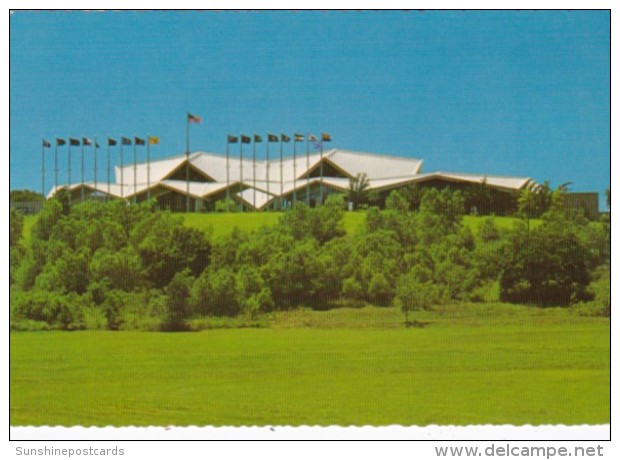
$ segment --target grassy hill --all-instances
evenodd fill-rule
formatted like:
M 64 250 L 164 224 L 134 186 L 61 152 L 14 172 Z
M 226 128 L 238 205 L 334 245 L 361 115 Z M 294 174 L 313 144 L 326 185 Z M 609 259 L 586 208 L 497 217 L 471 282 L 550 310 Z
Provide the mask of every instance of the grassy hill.
M 245 213 L 210 213 L 206 214 L 186 213 L 181 213 L 187 226 L 210 232 L 215 236 L 229 233 L 232 229 L 236 227 L 243 231 L 250 231 L 265 226 L 275 225 L 282 214 L 277 212 L 247 212 Z M 345 212 L 343 221 L 345 230 L 349 233 L 353 233 L 359 230 L 365 224 L 366 213 L 362 211 Z M 470 227 L 474 233 L 477 233 L 480 226 L 485 218 L 480 216 L 465 216 L 463 220 L 464 225 Z M 509 230 L 517 219 L 513 217 L 495 217 L 495 223 L 500 230 Z M 534 226 L 539 225 L 540 220 L 531 220 Z
M 265 226 L 276 225 L 283 213 L 277 212 L 247 212 L 245 213 L 179 213 L 183 218 L 187 226 L 210 233 L 215 237 L 230 233 L 235 227 L 243 231 L 250 231 Z M 344 226 L 347 233 L 352 233 L 357 231 L 364 225 L 366 213 L 362 211 L 344 213 Z M 464 216 L 463 223 L 470 228 L 476 234 L 485 217 L 479 216 Z M 495 217 L 495 223 L 500 230 L 509 230 L 518 218 L 511 217 Z M 24 237 L 26 244 L 29 244 L 32 227 L 36 220 L 36 216 L 24 216 Z M 542 221 L 533 218 L 531 225 L 536 226 Z

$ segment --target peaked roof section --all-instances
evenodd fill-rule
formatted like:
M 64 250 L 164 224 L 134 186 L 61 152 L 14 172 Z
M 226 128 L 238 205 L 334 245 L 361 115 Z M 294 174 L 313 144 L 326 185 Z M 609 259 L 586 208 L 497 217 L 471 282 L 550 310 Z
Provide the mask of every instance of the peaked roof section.
M 150 161 L 149 165 L 150 171 L 150 182 L 153 183 L 160 181 L 174 172 L 185 163 L 185 154 L 158 160 Z M 115 166 L 115 180 L 118 185 L 122 182 L 126 184 L 133 184 L 134 178 L 134 166 L 132 162 L 121 166 Z M 138 184 L 147 183 L 148 171 L 146 162 L 141 162 L 136 164 L 136 181 Z M 196 154 L 190 155 L 190 162 L 192 156 Z M 127 155 L 124 160 L 128 160 Z
M 205 198 L 209 196 L 220 192 L 226 190 L 228 184 L 218 182 L 212 183 L 193 182 L 189 181 L 189 195 L 198 198 Z M 169 189 L 185 194 L 187 193 L 187 189 L 188 183 L 184 181 L 170 180 L 165 180 L 160 183 L 161 185 Z M 232 186 L 236 185 L 238 182 L 229 184 Z
M 333 149 L 328 152 L 326 156 L 338 167 L 346 171 L 353 177 L 360 173 L 365 173 L 369 179 L 373 179 L 400 177 L 406 175 L 414 175 L 420 173 L 422 165 L 422 160 L 400 157 L 390 156 L 379 154 Z
M 530 178 L 487 175 L 481 175 L 458 173 L 433 172 L 431 173 L 420 174 L 413 176 L 406 176 L 388 179 L 376 179 L 370 180 L 370 188 L 378 190 L 391 188 L 393 187 L 416 183 L 422 183 L 430 180 L 437 179 L 452 182 L 458 182 L 475 183 L 480 184 L 485 183 L 490 187 L 513 191 L 520 190 L 525 187 L 531 187 L 534 183 Z
M 289 153 L 280 161 L 278 149 L 274 149 L 270 160 L 257 160 L 255 166 L 246 151 L 242 161 L 236 153 L 230 153 L 228 162 L 225 155 L 198 151 L 190 154 L 189 160 L 192 166 L 217 182 L 233 181 L 250 181 L 254 179 L 273 182 L 286 182 L 301 178 L 320 164 L 320 154 L 315 152 L 309 155 L 300 151 L 294 159 Z M 352 177 L 364 172 L 369 178 L 388 178 L 418 174 L 422 165 L 422 160 L 343 150 L 333 149 L 323 153 L 323 160 L 331 163 L 345 175 Z M 165 180 L 185 164 L 185 153 L 169 158 L 151 161 L 149 166 L 150 170 L 150 179 L 146 161 L 135 164 L 135 175 L 137 184 L 146 184 L 148 179 L 153 183 Z M 132 162 L 115 167 L 116 183 L 134 184 L 134 166 Z

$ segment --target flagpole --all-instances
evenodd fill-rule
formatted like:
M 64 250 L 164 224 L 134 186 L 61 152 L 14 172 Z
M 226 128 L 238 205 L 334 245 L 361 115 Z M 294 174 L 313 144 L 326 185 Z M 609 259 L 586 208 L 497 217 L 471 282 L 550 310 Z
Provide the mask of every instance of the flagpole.
M 297 138 L 296 134 L 295 134 L 293 142 L 294 147 L 293 158 L 293 207 L 295 206 L 297 197 L 296 182 L 296 150 Z
M 243 174 L 243 145 L 244 141 L 243 140 L 244 138 L 242 134 L 240 137 L 240 186 L 239 191 L 242 192 Z M 240 212 L 243 212 L 243 202 L 244 201 L 240 200 Z
M 70 207 L 72 203 L 71 196 L 71 138 L 69 139 L 68 148 L 68 200 Z
M 41 155 L 41 184 L 42 196 L 45 197 L 45 154 L 44 156 L 45 142 L 46 142 L 43 138 L 42 142 Z
M 256 210 L 256 136 L 254 133 L 253 144 L 253 206 L 255 212 Z
M 267 137 L 266 148 L 266 182 L 268 195 L 270 195 L 270 181 L 269 172 L 270 168 L 269 157 L 269 146 L 270 142 L 269 137 L 269 133 Z
M 279 205 L 281 211 L 283 208 L 283 143 L 282 136 L 280 136 L 280 188 L 280 192 Z
M 124 141 L 123 136 L 121 136 L 120 149 L 120 172 L 121 192 L 121 198 L 124 199 L 124 175 L 123 154 L 123 149 Z
M 227 186 L 226 189 L 226 209 L 228 213 L 230 211 L 229 207 L 230 193 L 229 187 L 230 187 L 229 155 L 229 140 L 227 136 L 226 151 L 226 182 Z
M 320 203 L 322 206 L 324 202 L 324 198 L 323 196 L 324 192 L 323 175 L 323 140 L 321 137 L 320 146 Z
M 137 136 L 134 135 L 133 156 L 133 177 L 134 193 L 133 200 L 134 204 L 138 201 L 136 196 L 137 190 Z
M 96 136 L 94 139 L 94 183 L 95 193 L 97 190 L 97 150 L 98 146 Z
M 310 206 L 310 179 L 309 168 L 310 164 L 309 159 L 309 139 L 310 133 L 307 133 L 306 142 L 306 201 L 307 206 Z
M 189 213 L 190 211 L 190 198 L 189 177 L 189 160 L 190 144 L 190 140 L 189 136 L 190 134 L 189 111 L 186 117 L 186 212 Z
M 107 195 L 106 200 L 107 202 L 110 198 L 111 187 L 110 166 L 110 138 L 108 135 L 107 144 Z
M 54 194 L 56 194 L 58 186 L 58 138 L 56 138 L 55 148 L 54 157 Z
M 81 188 L 80 199 L 82 203 L 84 200 L 84 137 L 82 137 L 81 152 Z
M 150 201 L 150 145 L 151 137 L 149 133 L 147 136 L 147 202 Z

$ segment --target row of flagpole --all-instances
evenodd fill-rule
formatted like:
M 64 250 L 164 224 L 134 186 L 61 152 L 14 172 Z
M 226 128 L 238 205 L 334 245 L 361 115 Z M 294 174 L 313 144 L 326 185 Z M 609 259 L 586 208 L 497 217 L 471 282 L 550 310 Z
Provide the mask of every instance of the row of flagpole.
M 243 181 L 243 144 L 253 144 L 253 152 L 252 156 L 253 166 L 253 206 L 256 210 L 256 144 L 263 142 L 262 136 L 256 134 L 249 136 L 242 134 L 238 136 L 228 135 L 226 145 L 226 152 L 227 212 L 230 201 L 230 144 L 239 144 L 240 172 L 240 181 Z M 321 133 L 320 140 L 314 135 L 309 133 L 305 135 L 296 133 L 292 136 L 293 142 L 293 205 L 297 200 L 297 193 L 296 189 L 297 173 L 296 169 L 297 163 L 297 154 L 296 145 L 300 142 L 306 141 L 306 170 L 309 170 L 309 153 L 310 155 L 309 143 L 313 142 L 320 147 L 320 200 L 323 201 L 323 142 L 331 142 L 331 136 L 326 133 Z M 284 191 L 283 158 L 283 143 L 287 143 L 291 141 L 291 137 L 283 133 L 279 136 L 272 134 L 267 134 L 266 151 L 266 169 L 265 176 L 267 191 L 270 195 L 269 158 L 269 143 L 279 143 L 280 173 L 280 183 L 279 206 L 282 209 Z M 310 205 L 310 197 L 309 184 L 310 178 L 307 174 L 306 201 Z
M 67 145 L 68 153 L 67 174 L 69 188 L 71 184 L 71 146 L 81 146 L 81 183 L 84 184 L 84 146 L 90 146 L 94 147 L 94 186 L 97 187 L 97 151 L 100 147 L 96 139 L 92 140 L 85 137 L 81 139 L 69 137 L 68 141 L 64 138 L 55 138 L 54 161 L 54 190 L 58 189 L 58 147 Z M 147 200 L 150 200 L 150 146 L 159 144 L 159 137 L 148 135 L 145 139 L 135 136 L 133 140 L 124 136 L 120 137 L 120 176 L 121 198 L 124 198 L 124 167 L 123 146 L 133 145 L 134 201 L 136 201 L 137 183 L 137 146 L 147 146 Z M 255 134 L 251 137 L 242 134 L 238 136 L 228 135 L 226 145 L 226 173 L 227 185 L 226 189 L 227 209 L 230 203 L 230 163 L 229 144 L 240 143 L 240 181 L 243 181 L 243 144 L 253 143 L 253 206 L 256 210 L 256 143 L 262 143 L 262 136 Z M 323 142 L 331 142 L 331 136 L 326 133 L 321 133 L 320 139 L 310 133 L 306 135 L 295 133 L 293 137 L 293 204 L 297 200 L 296 185 L 296 163 L 297 155 L 296 146 L 298 142 L 306 141 L 306 169 L 309 170 L 309 143 L 314 142 L 320 149 L 320 200 L 323 200 Z M 279 136 L 272 134 L 267 134 L 266 151 L 266 178 L 267 192 L 271 195 L 269 176 L 269 143 L 280 142 L 280 208 L 282 205 L 284 188 L 283 179 L 283 144 L 291 141 L 290 137 L 285 134 Z M 189 159 L 190 149 L 190 124 L 202 124 L 202 118 L 188 112 L 186 118 L 186 211 L 190 212 L 190 163 Z M 118 145 L 118 141 L 108 136 L 107 141 L 107 195 L 111 196 L 110 189 L 111 184 L 110 171 L 110 147 Z M 42 184 L 42 193 L 45 197 L 45 148 L 51 148 L 51 143 L 43 138 L 42 143 L 42 164 L 41 168 Z M 306 199 L 308 205 L 310 204 L 309 175 L 307 176 Z M 84 188 L 81 187 L 81 200 L 84 201 Z M 69 202 L 72 194 L 69 193 Z
M 71 163 L 71 146 L 81 146 L 81 184 L 84 184 L 84 146 L 94 147 L 94 187 L 97 188 L 97 151 L 100 147 L 95 137 L 92 141 L 90 138 L 82 137 L 82 139 L 69 137 L 70 138 L 56 138 L 54 145 L 54 190 L 57 191 L 58 185 L 58 148 L 67 145 L 67 172 L 68 186 L 72 186 L 71 175 L 72 170 Z M 124 184 L 123 171 L 124 161 L 123 146 L 133 145 L 134 195 L 134 202 L 136 199 L 135 193 L 137 189 L 137 146 L 147 146 L 147 199 L 150 199 L 150 146 L 159 144 L 159 137 L 148 135 L 145 139 L 135 136 L 133 139 L 121 136 L 120 141 L 120 171 L 121 197 L 124 197 Z M 119 142 L 115 138 L 107 137 L 107 192 L 109 197 L 111 195 L 110 190 L 111 183 L 110 170 L 110 147 L 117 146 Z M 45 195 L 45 149 L 52 147 L 52 143 L 43 138 L 42 142 L 41 183 L 43 197 Z M 84 189 L 82 186 L 81 191 L 81 201 L 84 201 Z M 69 193 L 69 202 L 71 202 L 71 193 Z

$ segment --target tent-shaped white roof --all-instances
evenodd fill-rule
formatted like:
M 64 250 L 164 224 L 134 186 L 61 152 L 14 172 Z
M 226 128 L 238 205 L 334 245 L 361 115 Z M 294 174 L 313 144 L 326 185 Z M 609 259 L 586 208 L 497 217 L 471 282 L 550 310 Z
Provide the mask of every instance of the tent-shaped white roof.
M 255 201 L 259 210 L 281 194 L 285 195 L 304 188 L 309 184 L 316 185 L 321 181 L 317 176 L 322 156 L 326 170 L 332 175 L 324 175 L 322 181 L 327 187 L 344 192 L 349 189 L 349 180 L 360 174 L 365 174 L 369 181 L 369 188 L 382 191 L 415 183 L 422 183 L 434 179 L 450 182 L 473 183 L 484 183 L 493 188 L 508 191 L 520 190 L 526 187 L 534 189 L 538 185 L 529 178 L 442 172 L 421 173 L 422 160 L 338 149 L 334 149 L 306 154 L 305 149 L 301 146 L 295 157 L 290 155 L 291 144 L 283 145 L 287 155 L 281 159 L 279 144 L 271 144 L 269 161 L 264 158 L 265 148 L 260 148 L 260 159 L 252 160 L 252 150 L 248 146 L 240 159 L 238 147 L 227 155 L 199 151 L 151 161 L 148 165 L 144 162 L 124 164 L 115 168 L 116 184 L 98 183 L 72 184 L 70 190 L 74 193 L 82 186 L 89 191 L 119 197 L 129 198 L 160 187 L 183 194 L 188 193 L 188 184 L 183 178 L 188 159 L 192 169 L 189 190 L 190 196 L 202 199 L 221 193 L 228 187 L 235 188 L 234 196 L 252 206 Z M 57 190 L 53 188 L 47 197 L 53 196 Z M 332 177 L 334 169 L 340 177 Z M 197 174 L 201 180 L 195 180 Z

